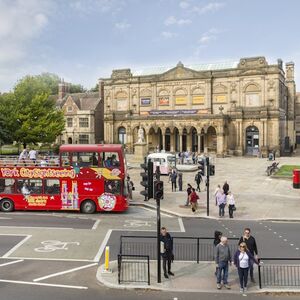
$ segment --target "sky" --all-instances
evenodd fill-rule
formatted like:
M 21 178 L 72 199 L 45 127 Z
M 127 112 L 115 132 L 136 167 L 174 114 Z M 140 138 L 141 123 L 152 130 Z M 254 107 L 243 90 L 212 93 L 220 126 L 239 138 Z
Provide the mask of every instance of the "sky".
M 28 74 L 35 75 L 44 72 L 55 73 L 68 82 L 82 85 L 87 88 L 94 87 L 99 78 L 109 78 L 113 69 L 126 68 L 137 70 L 157 66 L 166 66 L 175 67 L 180 60 L 184 65 L 232 61 L 238 61 L 241 57 L 266 56 L 268 63 L 275 63 L 279 57 L 284 63 L 292 61 L 295 63 L 296 80 L 300 90 L 300 38 L 299 34 L 300 22 L 300 1 L 296 0 L 133 0 L 0 0 L 0 92 L 6 92 L 12 89 L 19 79 Z

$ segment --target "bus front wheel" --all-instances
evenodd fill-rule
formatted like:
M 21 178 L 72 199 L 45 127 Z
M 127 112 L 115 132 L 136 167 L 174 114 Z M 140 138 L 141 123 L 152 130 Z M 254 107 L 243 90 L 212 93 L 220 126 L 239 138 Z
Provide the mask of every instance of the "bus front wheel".
M 8 199 L 2 199 L 0 203 L 0 210 L 3 212 L 12 212 L 14 209 L 14 204 L 12 200 Z
M 96 206 L 94 202 L 95 201 L 89 200 L 85 200 L 81 205 L 81 212 L 87 214 L 93 214 L 96 210 Z

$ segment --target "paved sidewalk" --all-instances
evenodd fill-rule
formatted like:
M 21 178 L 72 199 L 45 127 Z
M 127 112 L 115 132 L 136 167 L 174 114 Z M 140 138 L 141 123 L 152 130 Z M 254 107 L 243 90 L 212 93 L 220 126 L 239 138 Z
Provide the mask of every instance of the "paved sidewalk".
M 97 280 L 104 285 L 110 288 L 125 289 L 147 289 L 177 292 L 190 292 L 213 293 L 241 294 L 239 290 L 239 282 L 236 268 L 232 265 L 229 269 L 229 284 L 232 288 L 228 290 L 223 286 L 221 290 L 216 289 L 215 265 L 213 262 L 200 262 L 200 264 L 191 262 L 175 261 L 172 265 L 172 271 L 176 274 L 168 279 L 164 278 L 162 273 L 162 283 L 157 283 L 157 265 L 155 261 L 150 261 L 150 286 L 146 283 L 126 283 L 118 284 L 118 278 L 117 261 L 111 261 L 110 266 L 112 273 L 103 273 L 104 266 L 99 266 L 97 273 Z M 293 289 L 295 290 L 281 288 L 279 289 L 259 289 L 258 282 L 258 274 L 254 273 L 258 283 L 252 284 L 249 280 L 247 294 L 255 293 L 278 292 L 292 292 L 299 293 L 300 289 Z M 126 275 L 135 274 L 132 270 L 127 269 Z M 141 274 L 139 276 L 139 280 L 141 280 Z M 145 280 L 148 280 L 145 275 Z M 141 272 L 141 268 L 138 270 Z
M 292 179 L 283 179 L 271 178 L 266 175 L 265 171 L 270 162 L 265 159 L 258 158 L 234 157 L 228 158 L 215 158 L 216 174 L 215 176 L 210 177 L 210 218 L 218 218 L 218 207 L 215 206 L 215 202 L 213 194 L 218 183 L 222 186 L 226 179 L 230 185 L 230 189 L 235 197 L 237 210 L 234 214 L 235 219 L 247 220 L 300 220 L 299 208 L 300 202 L 300 189 L 293 189 L 292 184 Z M 206 204 L 207 200 L 206 191 L 200 193 L 199 209 L 197 213 L 193 214 L 190 208 L 184 206 L 186 199 L 186 184 L 190 183 L 195 186 L 194 179 L 196 172 L 185 172 L 183 175 L 184 187 L 182 192 L 172 192 L 167 176 L 161 176 L 165 186 L 164 198 L 161 202 L 161 210 L 178 216 L 187 217 L 206 217 Z M 139 205 L 144 205 L 154 209 L 157 203 L 152 199 L 146 202 L 140 194 L 142 187 L 140 184 L 140 172 L 136 169 L 128 170 L 137 190 L 133 194 L 133 199 L 132 204 Z M 281 165 L 287 164 L 292 165 L 300 165 L 300 156 L 295 157 L 282 157 L 276 160 Z M 225 218 L 228 218 L 228 210 L 226 207 L 226 214 Z M 203 182 L 200 189 L 205 189 Z

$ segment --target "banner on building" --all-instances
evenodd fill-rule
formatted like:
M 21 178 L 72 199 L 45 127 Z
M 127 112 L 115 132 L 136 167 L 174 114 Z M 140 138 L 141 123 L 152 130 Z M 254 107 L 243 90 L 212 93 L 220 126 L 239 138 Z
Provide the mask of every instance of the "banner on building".
M 193 96 L 192 101 L 193 104 L 204 104 L 205 100 L 204 96 Z
M 141 98 L 140 101 L 141 99 L 140 104 L 142 105 L 146 105 L 144 106 L 148 105 L 151 105 L 151 98 Z
M 159 97 L 158 100 L 159 105 L 169 105 L 169 97 L 167 96 L 162 96 L 164 97 Z
M 215 102 L 220 103 L 226 103 L 227 102 L 226 95 L 217 95 L 215 98 Z
M 198 112 L 198 110 L 152 110 L 148 113 L 150 113 L 150 115 L 186 115 L 197 114 Z
M 186 105 L 187 103 L 187 98 L 185 97 L 176 97 L 175 100 L 175 105 Z

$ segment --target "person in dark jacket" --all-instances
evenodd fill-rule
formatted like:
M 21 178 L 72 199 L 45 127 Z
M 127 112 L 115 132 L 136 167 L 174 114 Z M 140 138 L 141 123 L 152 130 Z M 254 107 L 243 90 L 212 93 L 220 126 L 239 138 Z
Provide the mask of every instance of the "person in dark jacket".
M 190 196 L 192 192 L 192 188 L 191 184 L 187 184 L 187 198 L 185 206 L 188 206 L 190 203 Z
M 213 242 L 215 247 L 220 243 L 222 235 L 222 232 L 218 231 L 215 231 L 214 234 L 214 242 Z M 215 276 L 217 276 L 218 268 L 219 267 L 216 267 Z
M 240 282 L 240 292 L 244 293 L 245 292 L 247 291 L 248 275 L 251 262 L 254 263 L 258 264 L 258 262 L 248 249 L 246 244 L 247 243 L 244 242 L 240 243 L 239 248 L 236 252 L 234 256 L 234 264 L 237 268 Z
M 244 231 L 244 235 L 240 238 L 239 242 L 239 246 L 242 242 L 245 242 L 248 249 L 250 253 L 254 256 L 257 261 L 258 259 L 258 253 L 257 246 L 255 238 L 251 235 L 251 231 L 250 228 L 245 228 Z M 250 271 L 251 282 L 254 283 L 255 283 L 255 281 L 253 271 L 253 261 L 250 261 L 249 269 Z
M 176 182 L 177 180 L 177 173 L 175 169 L 173 169 L 170 175 L 170 179 L 172 187 L 172 192 L 175 191 L 176 193 L 177 186 Z
M 168 274 L 169 275 L 174 276 L 174 274 L 175 273 L 171 272 L 171 264 L 174 257 L 173 252 L 173 239 L 169 233 L 168 233 L 166 228 L 162 226 L 161 231 L 160 237 L 161 247 L 161 255 L 163 259 L 163 266 L 164 276 L 165 278 L 169 278 Z
M 225 195 L 227 196 L 228 194 L 229 188 L 229 184 L 227 182 L 226 180 L 223 186 L 223 190 Z
M 201 192 L 200 188 L 200 184 L 202 180 L 201 172 L 197 172 L 197 174 L 195 176 L 195 183 L 196 181 L 197 189 L 195 189 L 199 192 Z

